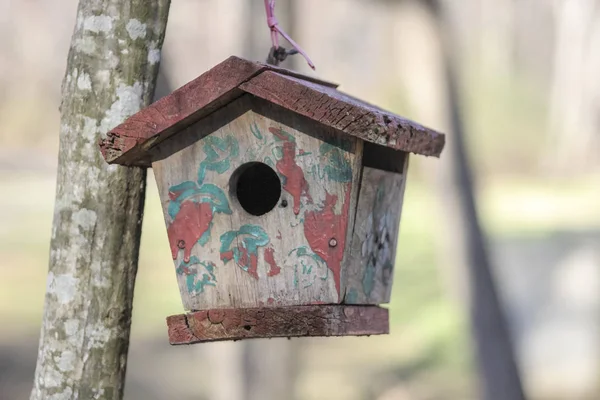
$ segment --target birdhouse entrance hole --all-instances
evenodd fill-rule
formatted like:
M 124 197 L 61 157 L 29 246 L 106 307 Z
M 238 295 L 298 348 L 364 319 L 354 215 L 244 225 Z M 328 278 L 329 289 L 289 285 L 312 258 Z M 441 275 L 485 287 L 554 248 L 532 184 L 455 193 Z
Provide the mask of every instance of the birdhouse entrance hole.
M 272 210 L 277 204 L 281 196 L 281 182 L 276 172 L 266 164 L 259 162 L 251 162 L 243 165 L 238 168 L 232 176 L 230 186 L 242 208 L 248 213 L 256 216 L 260 216 L 265 214 Z

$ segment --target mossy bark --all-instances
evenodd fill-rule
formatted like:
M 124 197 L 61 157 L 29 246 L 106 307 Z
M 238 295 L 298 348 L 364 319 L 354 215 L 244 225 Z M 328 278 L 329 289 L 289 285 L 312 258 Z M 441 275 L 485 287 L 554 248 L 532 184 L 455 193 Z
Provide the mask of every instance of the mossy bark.
M 146 170 L 107 165 L 102 158 L 97 143 L 102 135 L 151 102 L 160 62 L 160 54 L 165 32 L 170 0 L 80 0 L 62 92 L 59 162 L 56 199 L 44 316 L 35 379 L 31 399 L 121 399 L 123 394 L 130 328 L 133 293 L 137 267 L 145 191 Z

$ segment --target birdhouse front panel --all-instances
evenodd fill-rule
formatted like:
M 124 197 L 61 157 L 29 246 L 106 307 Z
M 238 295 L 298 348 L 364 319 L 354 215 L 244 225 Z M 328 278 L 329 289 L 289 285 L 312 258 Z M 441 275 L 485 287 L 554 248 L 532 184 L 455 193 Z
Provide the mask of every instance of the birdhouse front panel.
M 166 142 L 160 146 L 153 167 L 160 192 L 171 251 L 185 308 L 189 310 L 223 308 L 340 303 L 344 293 L 342 267 L 354 219 L 362 154 L 362 141 L 340 133 L 246 94 L 199 123 L 186 128 L 177 141 Z

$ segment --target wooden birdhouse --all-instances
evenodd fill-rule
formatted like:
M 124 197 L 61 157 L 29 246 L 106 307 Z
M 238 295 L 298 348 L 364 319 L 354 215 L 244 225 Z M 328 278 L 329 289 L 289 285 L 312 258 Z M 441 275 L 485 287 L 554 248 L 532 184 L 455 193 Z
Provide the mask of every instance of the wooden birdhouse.
M 110 132 L 100 145 L 107 163 L 153 168 L 159 191 L 175 270 L 186 314 L 167 318 L 171 344 L 185 344 L 207 341 L 267 337 L 369 335 L 388 333 L 388 311 L 378 306 L 389 302 L 409 153 L 438 157 L 444 146 L 444 135 L 342 93 L 332 84 L 286 70 L 231 57 L 191 82 L 134 115 Z

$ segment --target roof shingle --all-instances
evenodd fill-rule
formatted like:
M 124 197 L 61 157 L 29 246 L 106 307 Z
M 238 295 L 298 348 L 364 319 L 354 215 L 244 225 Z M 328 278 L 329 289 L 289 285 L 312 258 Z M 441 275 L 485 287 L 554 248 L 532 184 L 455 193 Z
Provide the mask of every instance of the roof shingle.
M 357 138 L 396 150 L 428 156 L 439 156 L 445 144 L 445 135 L 355 98 L 337 90 L 337 85 L 283 69 L 234 57 L 230 57 L 201 76 L 137 113 L 112 130 L 100 142 L 101 152 L 108 163 L 113 164 L 149 166 L 150 162 L 145 155 L 150 148 L 188 126 L 196 122 L 246 93 L 256 96 Z

